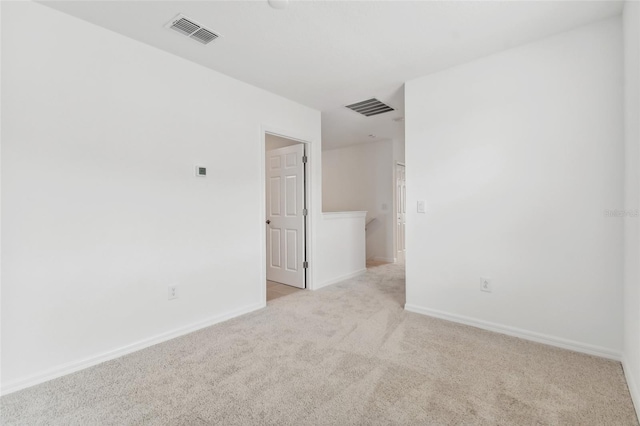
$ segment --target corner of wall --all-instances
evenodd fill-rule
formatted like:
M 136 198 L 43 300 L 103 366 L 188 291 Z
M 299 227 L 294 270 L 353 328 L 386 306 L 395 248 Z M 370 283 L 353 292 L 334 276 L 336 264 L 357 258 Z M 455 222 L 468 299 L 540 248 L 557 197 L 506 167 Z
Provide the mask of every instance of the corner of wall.
M 639 377 L 640 373 L 634 370 L 625 353 L 622 356 L 622 364 L 623 370 L 629 391 L 638 419 L 640 420 L 640 383 L 637 382 L 637 377 Z
M 624 47 L 624 62 L 625 154 L 624 209 L 634 211 L 640 207 L 640 63 L 640 4 L 636 1 L 625 1 L 622 19 Z M 623 369 L 638 418 L 640 418 L 640 245 L 640 219 L 636 216 L 629 216 L 624 219 L 624 235 L 625 239 L 624 254 L 624 332 Z

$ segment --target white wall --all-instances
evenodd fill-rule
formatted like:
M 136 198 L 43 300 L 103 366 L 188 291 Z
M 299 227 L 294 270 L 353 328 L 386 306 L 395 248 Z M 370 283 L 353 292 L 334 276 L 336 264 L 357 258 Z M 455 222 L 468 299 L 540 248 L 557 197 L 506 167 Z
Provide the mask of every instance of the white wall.
M 394 140 L 393 143 L 393 157 L 396 162 L 404 163 L 405 161 L 405 143 L 404 139 L 400 139 L 402 140 Z
M 394 155 L 392 141 L 382 141 L 323 151 L 323 211 L 367 211 L 367 221 L 376 218 L 367 226 L 366 239 L 366 258 L 393 261 L 394 256 L 393 237 L 393 181 Z
M 623 18 L 624 36 L 625 92 L 625 191 L 624 210 L 633 211 L 640 208 L 640 66 L 640 3 L 627 1 L 625 5 Z M 639 216 L 625 216 L 624 221 L 625 247 L 624 330 L 624 369 L 631 394 L 640 418 L 640 231 Z
M 35 3 L 27 2 L 2 2 L 2 198 L 2 385 L 5 392 L 44 380 L 212 322 L 263 306 L 264 272 L 260 235 L 264 233 L 262 172 L 263 126 L 288 131 L 314 143 L 314 208 L 320 213 L 320 113 L 171 55 Z M 167 301 L 167 286 L 179 285 L 179 300 Z M 207 178 L 194 177 L 195 164 L 208 166 Z
M 408 82 L 405 86 L 406 140 L 408 206 L 407 231 L 407 309 L 606 356 L 619 358 L 622 347 L 622 276 L 623 238 L 622 219 L 605 217 L 604 210 L 620 208 L 623 203 L 622 42 L 619 16 Z M 480 292 L 480 276 L 493 279 L 493 293 Z M 416 214 L 416 201 L 426 200 L 427 214 Z

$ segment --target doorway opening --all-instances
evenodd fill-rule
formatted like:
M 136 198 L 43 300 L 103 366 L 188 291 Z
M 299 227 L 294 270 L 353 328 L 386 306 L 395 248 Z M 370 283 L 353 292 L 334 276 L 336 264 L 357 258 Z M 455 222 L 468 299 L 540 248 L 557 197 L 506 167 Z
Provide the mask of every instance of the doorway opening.
M 396 223 L 396 256 L 397 262 L 403 264 L 405 263 L 406 250 L 405 238 L 406 218 L 406 183 L 405 164 L 397 162 L 396 165 L 395 175 L 396 179 L 395 185 L 396 203 L 395 201 Z
M 266 252 L 266 302 L 295 293 L 307 287 L 307 233 L 308 226 L 307 219 L 309 210 L 307 200 L 307 156 L 305 143 L 274 134 L 265 133 L 265 230 Z

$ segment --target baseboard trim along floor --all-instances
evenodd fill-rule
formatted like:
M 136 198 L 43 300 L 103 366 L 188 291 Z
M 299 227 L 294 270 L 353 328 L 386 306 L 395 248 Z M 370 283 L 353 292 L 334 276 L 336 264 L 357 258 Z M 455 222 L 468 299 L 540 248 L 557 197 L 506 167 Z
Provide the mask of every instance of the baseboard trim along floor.
M 639 420 L 640 418 L 640 390 L 639 385 L 635 379 L 638 375 L 634 375 L 630 368 L 627 359 L 623 354 L 622 361 L 623 369 L 627 383 L 628 388 Z
M 583 353 L 617 361 L 622 361 L 622 357 L 621 353 L 605 348 L 540 333 L 530 331 L 518 328 L 476 319 L 464 316 L 444 312 L 409 304 L 405 304 L 405 310 L 415 313 L 446 320 L 479 328 L 548 345 Z
M 132 343 L 113 350 L 108 351 L 77 361 L 70 362 L 44 371 L 25 378 L 16 380 L 3 384 L 1 394 L 5 395 L 60 377 L 91 367 L 96 365 L 131 353 L 193 332 L 263 308 L 267 305 L 262 301 L 261 303 L 251 305 L 222 314 L 159 334 L 155 336 Z
M 264 309 L 149 347 L 115 360 L 0 398 L 0 424 L 121 424 L 214 425 L 293 424 L 297 425 L 396 424 L 505 424 L 639 425 L 620 362 L 588 355 L 403 310 L 406 300 L 404 264 L 371 265 L 365 274 L 318 291 L 299 291 L 274 300 Z

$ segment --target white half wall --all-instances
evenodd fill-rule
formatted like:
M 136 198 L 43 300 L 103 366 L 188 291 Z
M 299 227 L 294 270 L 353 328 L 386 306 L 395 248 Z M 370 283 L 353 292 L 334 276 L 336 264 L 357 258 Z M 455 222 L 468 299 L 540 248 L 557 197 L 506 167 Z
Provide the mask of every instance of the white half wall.
M 625 190 L 624 209 L 628 214 L 624 218 L 625 252 L 624 285 L 624 340 L 623 361 L 626 378 L 639 417 L 640 419 L 640 222 L 640 217 L 634 214 L 640 207 L 640 3 L 629 1 L 624 5 L 623 20 L 624 35 L 625 109 Z
M 623 344 L 622 321 L 623 219 L 604 215 L 606 210 L 620 209 L 623 204 L 624 146 L 623 142 L 622 41 L 621 17 L 615 17 L 405 83 L 407 190 L 407 309 L 513 333 L 523 337 L 619 359 Z M 490 277 L 494 292 L 480 292 L 480 277 Z M 416 214 L 416 202 L 426 200 L 426 214 Z
M 393 215 L 394 144 L 390 141 L 382 141 L 323 151 L 323 208 L 324 212 L 339 211 L 366 211 L 368 225 L 366 233 L 366 259 L 393 261 L 394 256 L 393 233 L 394 220 Z
M 263 238 L 264 231 L 262 174 L 263 127 L 312 142 L 314 163 L 313 213 L 321 211 L 320 116 L 319 112 L 34 2 L 2 2 L 2 307 L 2 392 L 9 392 L 264 306 Z M 167 301 L 169 285 L 178 285 L 178 300 Z M 207 178 L 195 177 L 194 166 L 207 166 Z
M 319 256 L 319 284 L 314 286 L 313 290 L 351 278 L 366 272 L 365 243 L 365 234 L 364 230 L 366 211 L 345 211 L 341 212 L 323 213 L 318 235 L 320 251 Z

